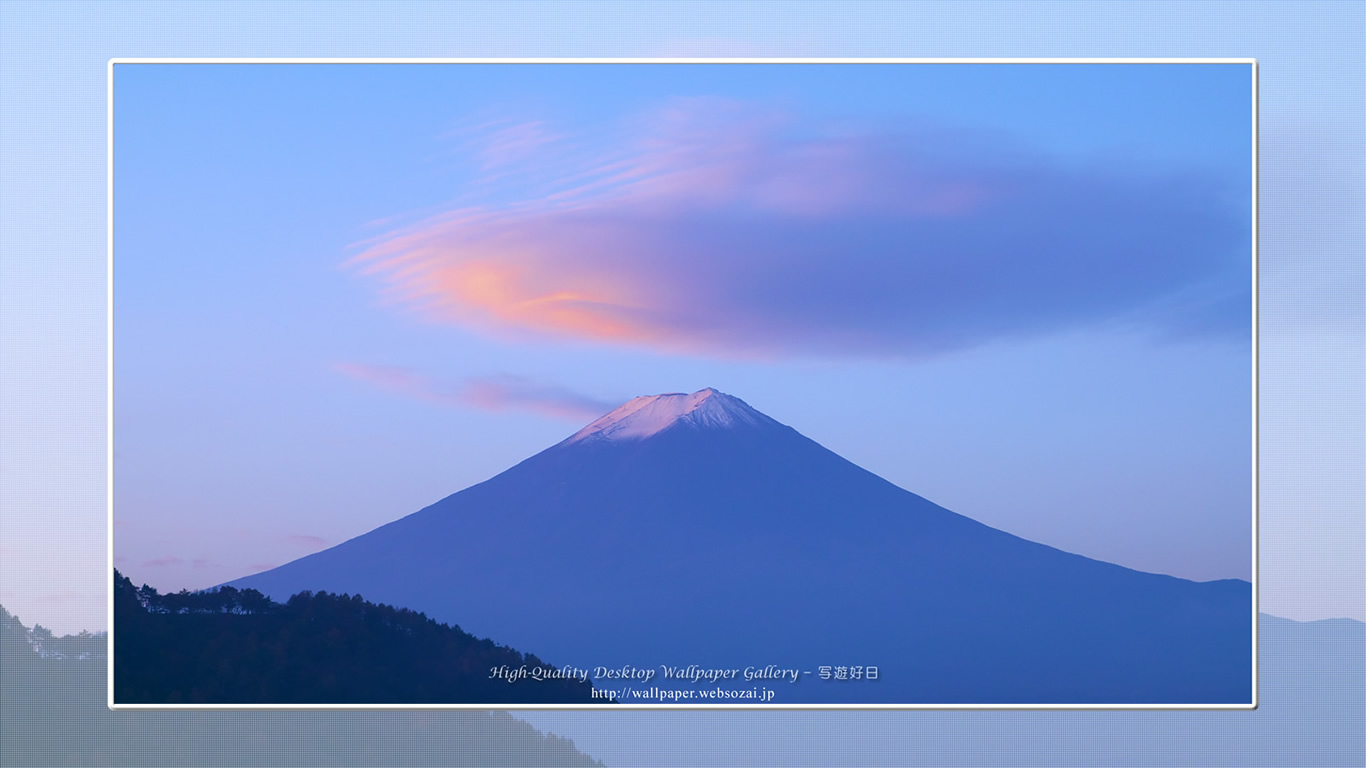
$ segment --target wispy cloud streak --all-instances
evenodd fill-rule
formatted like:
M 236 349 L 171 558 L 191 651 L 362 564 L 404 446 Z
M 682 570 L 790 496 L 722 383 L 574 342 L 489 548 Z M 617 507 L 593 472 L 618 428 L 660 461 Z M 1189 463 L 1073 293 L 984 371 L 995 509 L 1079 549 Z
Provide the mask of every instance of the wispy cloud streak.
M 526 410 L 559 419 L 575 422 L 598 417 L 614 408 L 616 403 L 594 398 L 560 386 L 506 374 L 467 378 L 457 381 L 440 381 L 406 367 L 348 363 L 337 363 L 334 368 L 348 377 L 369 383 L 406 396 L 443 405 L 470 408 L 489 411 Z
M 185 562 L 183 559 L 173 555 L 146 561 L 142 564 L 147 567 L 159 567 L 180 565 Z

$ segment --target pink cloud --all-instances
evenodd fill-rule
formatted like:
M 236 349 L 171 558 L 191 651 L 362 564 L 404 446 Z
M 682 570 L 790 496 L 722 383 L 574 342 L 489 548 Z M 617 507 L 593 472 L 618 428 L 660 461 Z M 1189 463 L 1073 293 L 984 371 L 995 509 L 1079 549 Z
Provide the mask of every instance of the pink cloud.
M 559 386 L 507 374 L 468 378 L 452 382 L 443 382 L 404 367 L 339 362 L 334 368 L 345 375 L 409 397 L 448 406 L 466 407 L 489 411 L 526 410 L 559 419 L 576 422 L 600 416 L 616 406 L 611 402 L 590 397 Z
M 1203 179 L 1140 177 L 1105 168 L 1066 166 L 997 138 L 898 126 L 876 130 L 806 121 L 780 111 L 716 98 L 677 99 L 599 136 L 574 137 L 529 120 L 507 138 L 503 173 L 516 173 L 524 163 L 539 180 L 554 165 L 555 179 L 526 186 L 521 201 L 493 205 L 468 201 L 362 244 L 347 265 L 378 280 L 387 298 L 427 319 L 506 338 L 559 338 L 731 357 L 813 354 L 914 356 L 1078 324 L 1141 316 L 1154 325 L 1172 321 L 1180 312 L 1153 309 L 1160 298 L 1239 273 L 1244 225 Z M 391 372 L 389 386 L 440 398 L 452 395 L 405 378 L 409 373 Z M 554 157 L 533 137 L 552 134 L 575 150 Z M 453 395 L 461 402 L 514 402 L 461 389 Z M 522 140 L 539 150 L 534 161 L 516 158 Z
M 318 536 L 299 534 L 293 534 L 286 537 L 290 543 L 310 549 L 316 549 L 325 546 L 327 543 L 326 539 Z
M 142 566 L 151 567 L 174 566 L 184 564 L 184 560 L 175 556 L 168 556 L 146 561 L 145 561 Z
M 466 379 L 460 387 L 458 396 L 462 403 L 472 407 L 492 411 L 515 409 L 528 410 L 562 420 L 573 421 L 596 418 L 613 409 L 616 404 L 586 396 L 558 386 L 535 382 L 521 377 L 506 375 L 498 375 Z

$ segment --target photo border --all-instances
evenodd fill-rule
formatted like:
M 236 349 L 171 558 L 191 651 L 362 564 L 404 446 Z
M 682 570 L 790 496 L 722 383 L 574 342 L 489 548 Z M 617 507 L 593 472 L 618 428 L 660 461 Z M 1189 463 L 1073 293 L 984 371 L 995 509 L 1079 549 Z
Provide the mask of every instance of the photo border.
M 700 710 L 825 710 L 829 711 L 992 710 L 1256 710 L 1259 705 L 1259 520 L 1259 329 L 1258 312 L 1259 290 L 1259 142 L 1258 60 L 1254 58 L 1193 57 L 1121 58 L 1036 57 L 1032 58 L 817 58 L 797 57 L 759 58 L 696 57 L 668 58 L 370 58 L 114 57 L 107 62 L 107 402 L 106 438 L 107 464 L 107 566 L 108 653 L 107 706 L 112 711 L 153 710 L 581 710 L 594 711 L 651 710 L 689 711 Z M 335 64 L 383 65 L 388 64 L 534 64 L 593 65 L 616 64 L 725 64 L 730 65 L 773 64 L 909 64 L 1051 65 L 1066 64 L 1239 64 L 1251 66 L 1252 168 L 1251 210 L 1252 324 L 1252 511 L 1252 628 L 1251 702 L 1231 704 L 883 704 L 679 703 L 597 704 L 464 704 L 119 704 L 114 701 L 114 513 L 113 509 L 114 421 L 114 103 L 115 67 L 121 64 Z

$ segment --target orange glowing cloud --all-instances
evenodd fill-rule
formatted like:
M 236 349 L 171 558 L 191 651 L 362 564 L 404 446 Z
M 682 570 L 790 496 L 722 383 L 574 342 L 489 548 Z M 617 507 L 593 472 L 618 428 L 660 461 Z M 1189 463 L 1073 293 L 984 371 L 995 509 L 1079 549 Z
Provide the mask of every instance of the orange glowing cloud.
M 545 337 L 731 357 L 797 354 L 924 355 L 1006 336 L 1147 313 L 1155 325 L 1170 320 L 1152 314 L 1163 298 L 1240 270 L 1242 223 L 1200 179 L 1131 178 L 1102 168 L 1055 167 L 1047 158 L 942 132 L 855 129 L 823 125 L 747 104 L 704 98 L 673 101 L 644 116 L 623 121 L 620 134 L 578 137 L 536 121 L 507 122 L 475 149 L 472 167 L 495 165 L 497 178 L 537 179 L 486 199 L 474 198 L 363 243 L 347 266 L 379 280 L 388 299 L 429 319 L 507 337 Z

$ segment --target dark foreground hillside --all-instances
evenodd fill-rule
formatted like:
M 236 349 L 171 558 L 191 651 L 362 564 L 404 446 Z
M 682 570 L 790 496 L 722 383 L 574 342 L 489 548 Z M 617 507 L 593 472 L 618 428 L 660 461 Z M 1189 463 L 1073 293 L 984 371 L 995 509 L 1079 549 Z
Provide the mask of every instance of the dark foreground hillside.
M 280 766 L 596 766 L 601 764 L 579 752 L 571 740 L 544 733 L 505 712 L 462 711 L 110 711 L 107 706 L 107 664 L 104 656 L 41 658 L 25 637 L 29 631 L 0 607 L 0 763 L 6 766 Z
M 534 657 L 436 622 L 419 613 L 364 601 L 360 596 L 302 592 L 279 604 L 252 590 L 225 588 L 212 592 L 160 595 L 148 587 L 138 588 L 116 571 L 114 658 L 116 704 L 192 704 L 263 703 L 296 704 L 538 703 L 591 701 L 591 683 L 553 678 L 513 682 L 489 676 L 494 667 L 552 669 Z

